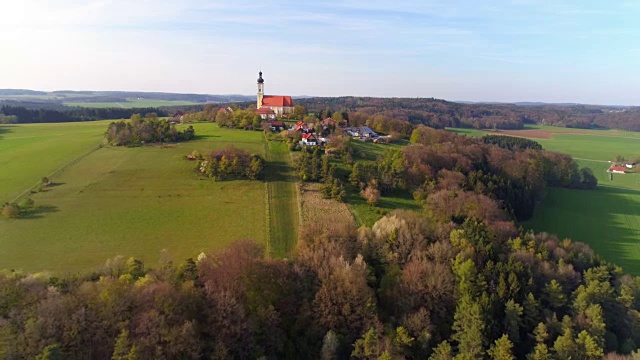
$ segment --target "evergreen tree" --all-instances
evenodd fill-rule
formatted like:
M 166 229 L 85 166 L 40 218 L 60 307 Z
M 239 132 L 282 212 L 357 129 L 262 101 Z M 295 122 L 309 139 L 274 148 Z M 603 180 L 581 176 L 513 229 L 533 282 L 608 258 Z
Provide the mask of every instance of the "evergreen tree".
M 494 360 L 511 360 L 515 359 L 512 351 L 513 347 L 513 343 L 509 339 L 509 338 L 506 334 L 501 337 L 495 341 L 495 342 L 488 351 L 488 355 Z
M 468 295 L 464 295 L 458 302 L 454 318 L 452 339 L 457 342 L 458 355 L 465 359 L 481 359 L 485 352 L 484 348 L 485 338 L 485 324 L 480 305 Z

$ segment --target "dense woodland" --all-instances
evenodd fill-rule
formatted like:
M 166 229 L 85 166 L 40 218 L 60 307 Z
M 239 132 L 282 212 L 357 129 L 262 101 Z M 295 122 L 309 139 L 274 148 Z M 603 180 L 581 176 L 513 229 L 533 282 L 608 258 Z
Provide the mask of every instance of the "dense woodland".
M 112 145 L 119 146 L 138 146 L 147 143 L 157 143 L 187 141 L 193 139 L 195 135 L 194 127 L 190 126 L 182 132 L 178 130 L 166 120 L 159 119 L 155 113 L 146 114 L 144 118 L 139 114 L 135 114 L 131 116 L 130 121 L 120 121 L 110 123 L 105 135 L 107 142 Z

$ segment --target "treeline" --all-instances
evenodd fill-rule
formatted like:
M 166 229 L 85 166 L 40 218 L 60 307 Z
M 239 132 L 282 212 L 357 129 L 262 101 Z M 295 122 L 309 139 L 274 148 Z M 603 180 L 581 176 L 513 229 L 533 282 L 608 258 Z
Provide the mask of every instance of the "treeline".
M 134 108 L 130 109 L 120 108 L 68 108 L 63 110 L 45 109 L 29 109 L 25 107 L 6 105 L 0 106 L 0 113 L 9 116 L 15 116 L 17 119 L 17 123 L 42 123 L 73 122 L 129 118 L 135 114 L 141 114 L 154 113 L 161 117 L 170 116 L 166 111 L 154 108 Z
M 137 114 L 132 115 L 129 121 L 120 121 L 110 123 L 105 135 L 107 142 L 112 145 L 119 146 L 138 146 L 146 143 L 187 141 L 193 139 L 195 135 L 194 127 L 190 126 L 183 131 L 179 131 L 166 120 L 159 119 L 155 113 L 146 114 L 144 118 Z
M 257 154 L 251 154 L 247 151 L 230 146 L 225 149 L 211 151 L 207 157 L 200 156 L 196 165 L 196 171 L 201 174 L 218 181 L 230 180 L 246 178 L 252 180 L 262 179 L 264 176 L 264 171 L 266 164 L 265 158 Z
M 432 98 L 379 98 L 357 97 L 337 97 L 333 98 L 319 98 L 297 99 L 296 104 L 305 106 L 309 111 L 317 113 L 326 109 L 349 113 L 349 118 L 352 118 L 351 113 L 358 112 L 371 116 L 378 114 L 416 124 L 422 124 L 436 128 L 453 127 L 511 129 L 520 129 L 526 124 L 538 124 L 582 128 L 607 128 L 634 131 L 640 131 L 640 108 L 636 107 L 625 108 L 590 105 L 555 105 L 551 104 L 531 105 L 501 104 L 468 104 L 451 102 Z
M 485 144 L 483 140 L 461 136 L 446 131 L 417 126 L 411 137 L 412 145 L 402 150 L 405 160 L 404 181 L 417 199 L 426 202 L 429 207 L 441 208 L 442 212 L 449 213 L 451 220 L 459 219 L 462 212 L 472 211 L 476 217 L 489 221 L 492 216 L 499 217 L 495 210 L 502 207 L 517 220 L 526 220 L 532 216 L 535 206 L 542 200 L 547 186 L 589 189 L 596 188 L 597 180 L 589 168 L 579 169 L 575 161 L 568 155 L 532 149 L 514 151 L 490 144 Z
M 503 148 L 511 150 L 524 150 L 529 149 L 538 150 L 542 150 L 541 144 L 535 141 L 530 139 L 510 136 L 496 135 L 486 135 L 481 138 L 485 144 L 491 144 L 496 145 Z

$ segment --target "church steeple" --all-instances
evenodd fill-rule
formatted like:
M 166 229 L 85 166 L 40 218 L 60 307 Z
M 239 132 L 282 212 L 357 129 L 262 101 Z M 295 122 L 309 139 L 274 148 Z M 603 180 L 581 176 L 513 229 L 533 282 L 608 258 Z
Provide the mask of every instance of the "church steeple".
M 257 109 L 259 109 L 262 107 L 264 92 L 264 80 L 262 77 L 262 71 L 259 72 L 259 77 L 257 81 L 258 88 L 257 101 Z

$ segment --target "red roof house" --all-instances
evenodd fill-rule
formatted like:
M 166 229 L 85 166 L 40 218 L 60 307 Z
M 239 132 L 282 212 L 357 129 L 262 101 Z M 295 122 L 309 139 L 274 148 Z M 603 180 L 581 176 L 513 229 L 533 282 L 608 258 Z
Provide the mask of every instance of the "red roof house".
M 611 166 L 607 171 L 607 172 L 614 173 L 625 174 L 627 169 L 626 167 L 622 166 Z

